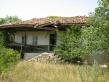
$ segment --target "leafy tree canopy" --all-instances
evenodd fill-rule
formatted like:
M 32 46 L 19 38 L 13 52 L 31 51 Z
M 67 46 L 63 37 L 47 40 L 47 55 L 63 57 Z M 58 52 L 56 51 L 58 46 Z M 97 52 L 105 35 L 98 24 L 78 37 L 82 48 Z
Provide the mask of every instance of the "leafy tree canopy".
M 0 25 L 4 24 L 8 24 L 17 22 L 18 21 L 22 21 L 16 16 L 7 16 L 4 18 L 0 18 Z M 10 35 L 9 37 L 9 35 L 11 34 L 6 31 L 2 31 L 1 33 L 0 31 L 0 45 L 2 46 L 6 44 L 8 44 L 9 40 Z
M 7 24 L 14 23 L 18 21 L 21 21 L 21 19 L 20 19 L 16 16 L 7 16 L 4 18 L 0 18 L 0 24 Z
M 61 16 L 49 16 L 46 18 L 54 19 L 55 18 L 59 18 Z
M 107 55 L 109 54 L 109 0 L 99 0 L 99 4 L 97 8 L 96 7 L 95 12 L 90 15 L 89 22 L 87 22 L 91 25 L 90 26 L 82 29 L 82 35 L 83 45 L 85 52 L 88 52 L 86 53 L 92 55 L 92 56 L 101 54 L 104 55 L 104 54 Z
M 102 55 L 106 54 L 104 55 L 109 55 L 109 0 L 99 0 L 99 5 L 95 10 L 95 12 L 94 12 L 90 15 L 89 20 L 88 22 L 90 26 L 86 26 L 81 28 L 79 28 L 77 24 L 77 26 L 72 26 L 72 28 L 69 28 L 66 33 L 62 35 L 64 36 L 61 36 L 62 41 L 61 45 L 59 45 L 58 49 L 57 49 L 65 60 L 67 60 L 74 61 L 74 57 L 75 58 L 77 57 L 82 58 L 87 55 L 89 56 L 93 56 L 93 59 L 95 55 L 104 54 Z
M 9 39 L 10 35 L 8 31 L 3 31 L 1 32 L 0 33 L 0 74 L 5 71 L 6 71 L 13 65 L 17 63 L 20 58 L 20 54 L 16 51 L 12 49 L 5 48 L 5 46 L 3 45 L 8 44 Z M 4 18 L 0 18 L 0 25 L 3 24 L 16 23 L 14 22 L 21 20 L 16 16 L 7 16 Z

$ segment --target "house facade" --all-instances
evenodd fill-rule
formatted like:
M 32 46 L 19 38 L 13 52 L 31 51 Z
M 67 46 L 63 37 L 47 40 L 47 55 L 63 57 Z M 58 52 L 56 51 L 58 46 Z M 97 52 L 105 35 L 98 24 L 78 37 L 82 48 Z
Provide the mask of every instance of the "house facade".
M 49 18 L 38 18 L 40 19 L 35 18 L 30 20 L 22 21 L 18 22 L 14 24 L 1 25 L 0 28 L 1 31 L 5 31 L 11 34 L 11 40 L 9 44 L 9 48 L 10 47 L 24 53 L 27 52 L 29 53 L 30 52 L 48 51 L 52 51 L 56 44 L 59 44 L 59 38 L 61 38 L 57 36 L 56 31 L 57 29 L 63 31 L 64 31 L 70 26 L 74 24 L 80 24 L 81 26 L 86 24 L 86 21 L 88 17 L 82 16 L 77 16 L 73 17 L 65 17 Z M 10 39 L 9 37 L 8 39 Z
M 13 40 L 14 44 L 17 44 L 15 45 L 16 47 L 18 43 L 19 46 L 36 47 L 38 49 L 39 49 L 39 51 L 51 51 L 52 50 L 50 46 L 51 45 L 56 45 L 57 41 L 57 37 L 55 33 L 55 31 L 42 31 L 44 30 L 36 31 L 30 31 L 26 30 L 28 31 L 17 31 L 14 35 L 14 42 Z M 35 51 L 30 51 L 32 50 L 28 51 L 30 50 L 26 51 L 27 52 L 35 52 Z M 36 50 L 37 53 L 38 50 L 37 50 Z

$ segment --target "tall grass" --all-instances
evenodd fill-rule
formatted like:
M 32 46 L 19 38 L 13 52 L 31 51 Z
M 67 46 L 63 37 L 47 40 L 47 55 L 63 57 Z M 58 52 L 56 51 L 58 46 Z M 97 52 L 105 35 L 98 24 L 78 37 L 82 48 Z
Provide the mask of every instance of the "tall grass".
M 109 74 L 108 71 L 100 69 L 98 66 L 81 66 L 77 65 L 63 64 L 56 64 L 44 63 L 24 61 L 22 62 L 21 62 L 16 66 L 15 67 L 15 68 L 8 72 L 8 74 L 3 73 L 4 79 L 3 77 L 3 82 L 109 82 L 109 77 L 108 79 Z

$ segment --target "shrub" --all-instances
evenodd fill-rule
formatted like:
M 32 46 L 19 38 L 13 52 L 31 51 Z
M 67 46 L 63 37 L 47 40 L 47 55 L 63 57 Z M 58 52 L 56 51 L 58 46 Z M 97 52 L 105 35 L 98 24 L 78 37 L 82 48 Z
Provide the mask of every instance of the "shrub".
M 3 38 L 3 34 L 4 33 L 0 32 L 0 46 L 3 46 L 4 43 Z
M 67 29 L 68 30 L 63 32 L 61 31 L 62 32 L 58 31 L 57 34 L 59 35 L 59 39 L 60 43 L 58 44 L 57 45 L 55 49 L 55 53 L 59 55 L 60 57 L 61 55 L 61 58 L 68 62 L 77 63 L 78 61 L 82 63 L 83 61 L 83 55 L 84 57 L 83 52 L 81 46 L 81 39 L 80 41 L 81 37 L 81 26 L 79 25 L 75 25 L 71 26 L 71 27 Z
M 0 51 L 0 72 L 4 71 L 10 67 L 11 66 L 17 63 L 17 62 L 20 58 L 20 54 L 16 51 L 12 50 L 14 49 L 1 48 Z

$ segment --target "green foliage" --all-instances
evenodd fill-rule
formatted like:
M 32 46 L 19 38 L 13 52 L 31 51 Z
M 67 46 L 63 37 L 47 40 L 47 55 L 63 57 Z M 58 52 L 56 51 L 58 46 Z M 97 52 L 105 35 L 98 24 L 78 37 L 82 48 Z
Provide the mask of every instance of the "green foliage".
M 55 18 L 59 18 L 61 16 L 49 16 L 46 18 L 54 19 Z
M 11 41 L 12 38 L 11 37 L 13 33 L 8 31 L 9 30 L 3 30 L 5 31 L 1 31 L 0 34 L 0 45 L 7 47 L 7 46 Z M 16 22 L 21 20 L 16 16 L 7 16 L 4 18 L 0 18 L 0 25 L 5 24 L 15 23 Z
M 5 30 L 1 32 L 0 33 L 0 74 L 3 70 L 4 71 L 10 67 L 10 66 L 15 64 L 19 59 L 20 58 L 20 54 L 18 52 L 11 49 L 6 48 L 4 47 L 8 47 L 6 46 L 10 43 L 10 39 L 11 33 L 6 30 Z M 19 20 L 18 17 L 14 16 L 8 16 L 4 18 L 0 18 L 0 24 L 5 24 L 14 23 Z
M 62 32 L 58 31 L 58 35 L 60 39 L 59 38 L 60 41 L 59 46 L 58 44 L 55 50 L 56 54 L 60 55 L 64 60 L 70 62 L 77 63 L 77 61 L 82 61 L 83 56 L 83 52 L 81 48 L 81 39 L 80 41 L 81 37 L 81 26 L 79 25 L 75 25 L 71 26 L 71 27 L 67 29 L 67 31 Z
M 94 56 L 97 55 L 101 54 L 105 55 L 109 55 L 109 0 L 99 0 L 99 6 L 96 8 L 94 13 L 92 13 L 89 19 L 88 24 L 91 26 L 87 26 L 80 28 L 78 26 L 74 26 L 71 28 L 67 30 L 67 32 L 62 33 L 61 36 L 61 44 L 58 46 L 57 46 L 56 50 L 62 57 L 63 58 L 66 60 L 68 60 L 73 61 L 75 57 L 83 58 L 84 60 L 85 56 L 91 56 L 93 59 L 93 63 L 94 61 Z
M 2 41 L 4 47 L 8 47 L 8 45 L 9 45 L 11 41 L 11 37 L 12 33 L 7 31 L 8 30 L 4 30 L 3 32 L 2 30 L 2 39 L 3 43 Z
M 83 28 L 82 28 L 81 32 L 82 31 L 81 39 L 82 41 L 82 46 L 87 54 L 92 54 L 93 51 L 96 51 L 104 49 L 107 44 L 105 43 L 104 39 L 100 39 L 102 38 L 106 38 L 105 37 L 102 33 L 101 29 L 97 28 L 95 28 L 92 26 L 89 27 L 85 28 L 87 27 Z M 101 30 L 101 34 L 99 34 L 100 32 Z
M 8 25 L 10 23 L 14 23 L 21 20 L 16 16 L 7 16 L 6 15 L 5 20 Z
M 0 48 L 0 72 L 4 71 L 10 67 L 11 66 L 17 63 L 17 62 L 20 58 L 20 54 L 16 51 L 12 50 L 14 49 L 9 49 L 5 48 L 1 47 L 3 48 Z
M 3 34 L 4 33 L 0 32 L 0 47 L 2 47 L 4 43 L 3 38 Z
M 13 34 L 5 30 L 1 32 L 0 33 L 0 46 L 2 46 L 7 47 L 11 41 L 11 36 Z
M 4 24 L 5 23 L 5 19 L 4 18 L 0 18 L 0 24 Z
M 4 18 L 0 18 L 0 24 L 7 24 L 14 23 L 18 21 L 20 21 L 20 19 L 16 16 L 7 16 Z
M 82 28 L 82 36 L 81 41 L 82 39 L 82 44 L 85 54 L 92 55 L 92 56 L 97 55 L 99 55 L 99 52 L 103 52 L 101 51 L 105 52 L 105 55 L 109 54 L 109 17 L 106 13 L 108 10 L 109 12 L 109 1 L 107 0 L 99 0 L 99 7 L 96 8 L 94 13 L 92 14 L 91 15 L 88 22 L 90 25 L 89 27 Z

